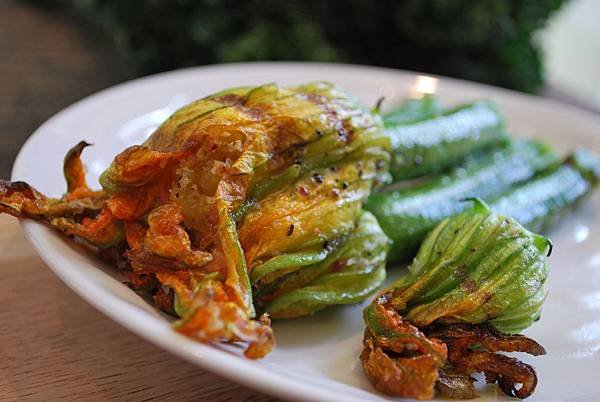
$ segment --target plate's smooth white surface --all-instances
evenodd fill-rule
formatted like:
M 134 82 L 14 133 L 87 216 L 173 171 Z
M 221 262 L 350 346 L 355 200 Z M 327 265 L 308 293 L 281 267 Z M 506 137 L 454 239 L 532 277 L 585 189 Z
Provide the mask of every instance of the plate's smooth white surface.
M 386 398 L 374 392 L 363 375 L 358 359 L 362 335 L 361 306 L 331 308 L 312 317 L 273 323 L 278 345 L 272 354 L 260 361 L 245 360 L 234 347 L 213 347 L 193 342 L 173 332 L 165 319 L 121 282 L 117 272 L 94 257 L 91 253 L 37 222 L 23 221 L 24 231 L 46 263 L 73 290 L 104 313 L 142 337 L 183 358 L 238 382 L 284 398 L 310 400 L 345 401 L 381 400 Z M 414 84 L 417 74 L 369 67 L 319 64 L 285 63 L 254 63 L 204 67 L 171 72 L 136 80 L 108 89 L 72 105 L 42 125 L 22 148 L 13 168 L 12 180 L 26 180 L 48 195 L 59 196 L 65 189 L 61 171 L 62 159 L 67 149 L 83 139 L 96 144 L 84 152 L 90 183 L 95 183 L 114 155 L 127 146 L 143 141 L 152 130 L 178 107 L 200 97 L 228 87 L 269 82 L 291 84 L 317 80 L 328 80 L 339 84 L 369 105 L 385 94 L 388 105 L 399 101 Z M 539 379 L 538 389 L 531 400 L 600 401 L 600 219 L 600 195 L 598 191 L 550 232 L 556 248 L 550 259 L 551 275 L 551 292 L 540 321 L 525 332 L 547 347 L 548 355 L 536 358 L 523 357 L 537 368 Z M 494 99 L 506 115 L 512 131 L 520 135 L 544 138 L 564 154 L 579 144 L 600 152 L 600 119 L 595 115 L 558 103 L 491 87 L 441 77 L 437 92 L 445 104 L 482 98 Z M 496 388 L 487 388 L 482 394 L 487 400 L 506 399 Z

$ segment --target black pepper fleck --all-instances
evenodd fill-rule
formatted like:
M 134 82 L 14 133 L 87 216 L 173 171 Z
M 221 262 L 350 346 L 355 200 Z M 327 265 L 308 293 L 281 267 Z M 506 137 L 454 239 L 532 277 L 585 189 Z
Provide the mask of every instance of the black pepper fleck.
M 287 236 L 291 236 L 293 234 L 294 230 L 294 224 L 290 224 L 290 226 L 288 228 L 287 232 Z

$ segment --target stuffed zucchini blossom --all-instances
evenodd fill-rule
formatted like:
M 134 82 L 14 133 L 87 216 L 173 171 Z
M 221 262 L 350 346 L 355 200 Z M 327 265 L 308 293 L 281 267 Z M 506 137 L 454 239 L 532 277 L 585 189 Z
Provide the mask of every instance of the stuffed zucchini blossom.
M 46 197 L 22 181 L 0 183 L 0 211 L 17 216 L 43 220 L 67 234 L 85 240 L 100 250 L 101 254 L 118 263 L 134 288 L 149 292 L 159 307 L 180 317 L 174 326 L 182 333 L 203 342 L 242 341 L 248 344 L 245 355 L 254 359 L 268 354 L 274 343 L 267 315 L 252 319 L 263 312 L 275 317 L 290 317 L 312 313 L 328 305 L 350 303 L 364 299 L 381 284 L 385 276 L 385 259 L 389 244 L 373 215 L 361 209 L 374 186 L 390 181 L 388 170 L 390 146 L 380 118 L 333 84 L 321 82 L 283 88 L 274 84 L 225 90 L 192 103 L 175 112 L 143 144 L 132 146 L 117 155 L 100 180 L 103 190 L 92 191 L 86 183 L 80 154 L 88 144 L 81 142 L 66 155 L 64 168 L 68 191 L 60 200 Z
M 476 396 L 471 373 L 484 371 L 487 382 L 497 383 L 508 396 L 524 398 L 532 394 L 537 383 L 536 373 L 532 367 L 515 359 L 495 352 L 525 352 L 535 355 L 545 354 L 545 348 L 523 335 L 509 335 L 525 329 L 540 317 L 542 304 L 547 296 L 549 271 L 545 257 L 551 253 L 552 243 L 543 236 L 530 232 L 512 218 L 493 213 L 486 204 L 476 199 L 473 208 L 454 217 L 446 219 L 430 232 L 409 268 L 409 272 L 377 297 L 364 313 L 366 329 L 361 359 L 365 372 L 376 388 L 385 393 L 419 399 L 431 399 L 436 389 L 446 396 L 457 398 L 472 398 Z

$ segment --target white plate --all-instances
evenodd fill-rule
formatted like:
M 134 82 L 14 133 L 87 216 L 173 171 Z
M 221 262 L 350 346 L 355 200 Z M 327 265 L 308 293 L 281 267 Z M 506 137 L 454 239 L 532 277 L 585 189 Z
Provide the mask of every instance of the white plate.
M 31 221 L 22 221 L 24 231 L 45 262 L 69 286 L 82 297 L 107 315 L 147 340 L 193 363 L 251 387 L 285 398 L 336 401 L 380 400 L 385 397 L 375 392 L 363 375 L 358 359 L 362 337 L 361 306 L 331 308 L 312 317 L 273 323 L 278 345 L 273 353 L 261 361 L 244 360 L 235 347 L 214 347 L 196 343 L 172 331 L 164 317 L 120 282 L 117 271 L 102 263 L 87 251 L 42 225 Z M 380 95 L 387 95 L 389 104 L 399 100 L 414 83 L 417 74 L 377 68 L 339 65 L 288 63 L 258 63 L 202 67 L 172 72 L 140 79 L 108 89 L 74 104 L 55 116 L 38 129 L 21 150 L 13 169 L 12 180 L 26 180 L 47 194 L 59 196 L 65 188 L 61 172 L 62 159 L 67 149 L 83 139 L 96 144 L 84 152 L 90 182 L 94 183 L 115 154 L 128 145 L 141 142 L 155 127 L 178 107 L 197 98 L 228 87 L 269 82 L 288 84 L 326 79 L 338 83 L 371 106 Z M 546 346 L 548 355 L 537 358 L 523 357 L 536 366 L 539 376 L 539 386 L 532 400 L 600 400 L 600 252 L 600 194 L 596 194 L 551 232 L 556 248 L 550 259 L 551 273 L 551 292 L 541 320 L 525 332 Z M 491 87 L 441 77 L 438 87 L 438 95 L 447 104 L 479 98 L 493 98 L 507 116 L 513 132 L 523 135 L 543 137 L 563 153 L 580 144 L 600 152 L 600 119 L 595 115 L 558 103 Z M 502 394 L 492 387 L 484 391 L 485 398 L 504 399 Z M 103 345 L 89 345 L 101 349 Z

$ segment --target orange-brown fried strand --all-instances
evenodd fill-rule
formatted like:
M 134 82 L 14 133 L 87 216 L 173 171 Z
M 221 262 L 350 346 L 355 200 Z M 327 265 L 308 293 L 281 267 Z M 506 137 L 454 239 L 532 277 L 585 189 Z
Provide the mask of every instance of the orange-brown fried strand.
M 447 351 L 445 344 L 437 339 L 427 337 L 416 327 L 405 321 L 393 309 L 389 309 L 381 304 L 373 305 L 372 317 L 378 321 L 371 326 L 367 326 L 363 343 L 364 349 L 360 356 L 361 363 L 365 373 L 377 390 L 386 394 L 407 397 L 422 400 L 432 399 L 435 392 L 435 385 L 438 378 L 438 370 L 445 364 Z
M 524 335 L 512 335 L 502 334 L 490 325 L 450 325 L 429 329 L 427 335 L 441 340 L 448 346 L 448 360 L 443 374 L 444 380 L 438 388 L 445 396 L 464 399 L 473 397 L 473 390 L 468 381 L 448 381 L 452 378 L 469 378 L 472 373 L 483 372 L 488 383 L 498 383 L 499 387 L 506 395 L 523 399 L 529 397 L 535 390 L 537 383 L 535 368 L 514 358 L 503 355 L 495 352 L 523 352 L 536 356 L 546 354 L 545 349 L 538 343 Z
M 67 185 L 67 193 L 64 198 L 69 201 L 86 198 L 92 198 L 96 196 L 103 196 L 103 192 L 92 191 L 87 184 L 84 167 L 80 157 L 83 149 L 93 144 L 82 141 L 68 151 L 64 159 L 63 168 L 63 172 Z
M 188 234 L 181 225 L 183 218 L 180 207 L 174 203 L 169 203 L 161 206 L 152 211 L 147 219 L 149 227 L 144 237 L 142 249 L 153 255 L 165 258 L 169 258 L 180 262 L 190 269 L 200 268 L 212 259 L 211 254 L 207 252 L 198 250 L 192 249 L 192 245 Z
M 81 238 L 93 245 L 97 247 L 107 247 L 115 245 L 123 240 L 124 236 L 122 222 L 115 219 L 109 209 L 103 209 L 96 217 L 92 218 L 84 217 L 80 223 L 73 219 L 62 217 L 57 217 L 50 220 L 50 224 L 64 232 L 65 234 Z
M 68 196 L 58 199 L 46 197 L 30 185 L 24 182 L 13 182 L 0 180 L 0 212 L 7 213 L 16 217 L 24 217 L 38 219 L 47 219 L 59 216 L 74 216 L 83 214 L 96 212 L 102 209 L 105 203 L 104 194 L 96 193 L 93 197 L 70 200 Z
M 84 177 L 83 167 L 80 158 L 81 152 L 88 144 L 82 141 L 70 150 L 64 160 L 63 170 L 67 182 L 68 192 L 60 199 L 47 197 L 28 184 L 20 181 L 13 182 L 0 180 L 0 212 L 7 213 L 17 217 L 24 217 L 47 220 L 51 223 L 52 218 L 61 217 L 74 219 L 80 216 L 94 216 L 104 207 L 106 200 L 105 192 L 89 190 Z

